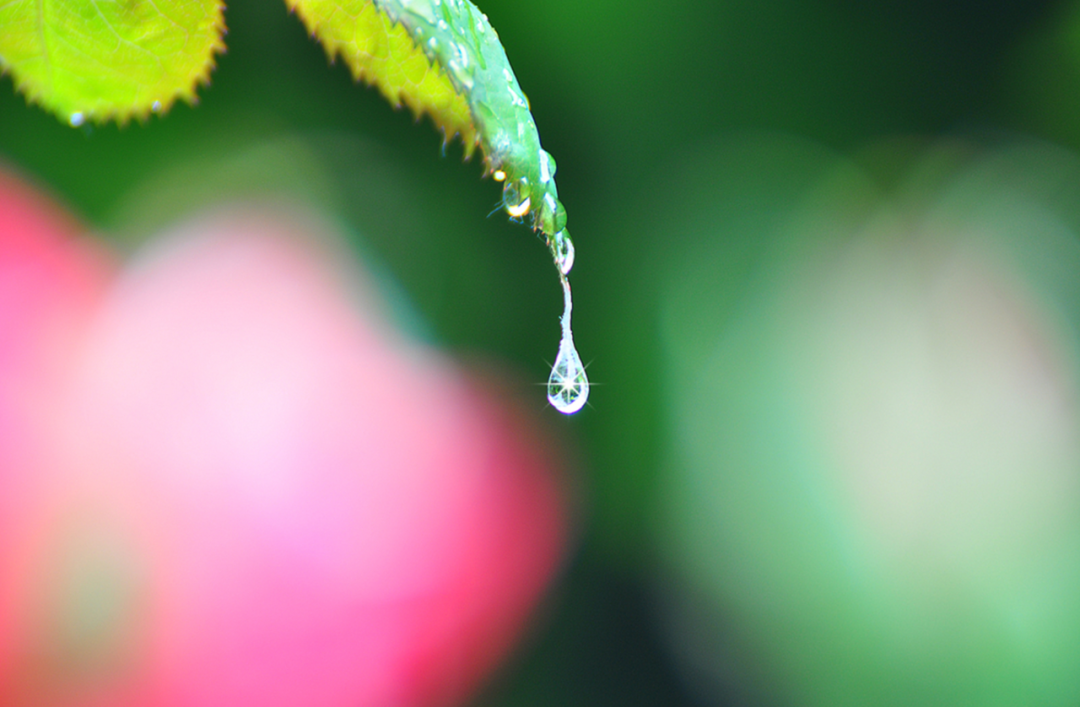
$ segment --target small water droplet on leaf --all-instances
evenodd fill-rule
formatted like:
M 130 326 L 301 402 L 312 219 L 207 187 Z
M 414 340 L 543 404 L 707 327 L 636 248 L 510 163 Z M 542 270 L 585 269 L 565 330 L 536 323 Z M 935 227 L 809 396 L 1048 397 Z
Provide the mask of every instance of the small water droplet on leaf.
M 569 235 L 565 230 L 561 230 L 554 238 L 556 263 L 563 275 L 567 275 L 573 267 L 575 256 L 575 249 L 572 241 Z
M 553 157 L 546 151 L 541 149 L 539 153 L 540 178 L 542 183 L 546 183 L 554 178 L 556 171 L 556 164 Z
M 561 231 L 565 229 L 567 218 L 565 207 L 557 199 L 552 192 L 548 192 L 545 196 L 540 210 L 539 221 L 539 226 L 545 235 L 557 237 Z
M 529 195 L 529 181 L 525 176 L 518 179 L 510 181 L 505 184 L 503 190 L 503 198 L 504 208 L 511 217 L 516 218 L 520 218 L 524 216 L 529 212 L 531 204 L 531 199 Z

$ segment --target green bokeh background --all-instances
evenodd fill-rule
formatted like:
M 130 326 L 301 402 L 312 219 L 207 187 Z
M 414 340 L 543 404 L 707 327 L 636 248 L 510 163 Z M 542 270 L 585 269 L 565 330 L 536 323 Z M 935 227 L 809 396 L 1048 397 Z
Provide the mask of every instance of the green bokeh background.
M 476 702 L 481 705 L 697 705 L 701 702 L 679 679 L 655 619 L 655 552 L 650 532 L 652 502 L 665 445 L 657 325 L 658 263 L 672 247 L 686 247 L 709 233 L 673 227 L 697 187 L 691 157 L 704 142 L 739 131 L 772 131 L 851 157 L 895 137 L 993 139 L 1002 133 L 1032 136 L 1080 151 L 1080 4 L 1034 0 L 886 0 L 872 4 L 855 0 L 547 0 L 483 0 L 479 4 L 496 27 L 530 101 L 544 146 L 559 161 L 558 183 L 575 239 L 575 339 L 597 385 L 583 414 L 550 421 L 574 451 L 581 492 L 579 543 L 527 641 Z M 0 85 L 0 157 L 50 190 L 120 247 L 131 247 L 175 218 L 226 197 L 280 195 L 326 210 L 354 238 L 357 249 L 385 280 L 407 327 L 479 366 L 490 360 L 514 369 L 522 381 L 544 382 L 557 345 L 561 293 L 547 252 L 531 232 L 497 212 L 498 184 L 480 179 L 480 162 L 463 163 L 460 144 L 445 147 L 430 124 L 388 106 L 375 91 L 354 84 L 343 65 L 329 65 L 322 50 L 277 0 L 229 0 L 227 49 L 196 107 L 181 105 L 142 124 L 72 128 L 16 96 L 9 78 Z M 878 178 L 886 185 L 905 160 L 873 161 Z M 545 415 L 542 389 L 522 383 L 521 395 Z

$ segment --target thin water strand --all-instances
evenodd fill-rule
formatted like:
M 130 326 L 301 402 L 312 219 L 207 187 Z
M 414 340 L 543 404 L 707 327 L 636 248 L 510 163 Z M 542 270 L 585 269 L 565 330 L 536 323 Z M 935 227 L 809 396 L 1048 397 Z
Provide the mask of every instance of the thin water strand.
M 548 382 L 548 401 L 555 409 L 564 414 L 572 414 L 580 410 L 587 402 L 590 386 L 583 365 L 574 345 L 571 326 L 572 296 L 567 276 L 560 269 L 560 279 L 564 294 L 564 311 L 561 318 L 562 334 L 558 352 Z

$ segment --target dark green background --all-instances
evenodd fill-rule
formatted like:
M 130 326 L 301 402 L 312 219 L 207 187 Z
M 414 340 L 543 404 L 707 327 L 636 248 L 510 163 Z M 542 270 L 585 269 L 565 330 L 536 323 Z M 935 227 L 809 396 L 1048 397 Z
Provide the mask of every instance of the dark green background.
M 560 188 L 577 246 L 575 339 L 597 385 L 587 410 L 566 420 L 544 410 L 541 389 L 522 384 L 521 392 L 575 448 L 581 495 L 577 548 L 523 648 L 478 700 L 482 705 L 696 705 L 678 680 L 653 619 L 655 581 L 648 529 L 651 490 L 663 444 L 654 315 L 655 264 L 668 246 L 662 226 L 694 178 L 672 170 L 703 141 L 732 131 L 767 130 L 800 136 L 851 156 L 887 137 L 994 139 L 1003 134 L 1030 135 L 1080 150 L 1080 6 L 1061 2 L 893 0 L 642 1 L 638 0 L 485 0 L 481 5 L 502 39 L 532 106 L 545 148 L 558 159 Z M 557 344 L 560 292 L 547 252 L 528 230 L 497 213 L 498 185 L 481 179 L 479 162 L 463 163 L 459 144 L 445 148 L 429 123 L 390 108 L 375 91 L 353 83 L 344 65 L 332 65 L 296 19 L 276 0 L 231 0 L 226 14 L 228 47 L 196 107 L 183 106 L 139 125 L 71 128 L 22 100 L 6 79 L 0 92 L 0 158 L 46 186 L 110 238 L 127 247 L 191 209 L 226 196 L 285 194 L 327 209 L 356 239 L 357 248 L 403 292 L 401 310 L 419 313 L 417 331 L 478 365 L 501 360 L 526 381 L 543 381 Z

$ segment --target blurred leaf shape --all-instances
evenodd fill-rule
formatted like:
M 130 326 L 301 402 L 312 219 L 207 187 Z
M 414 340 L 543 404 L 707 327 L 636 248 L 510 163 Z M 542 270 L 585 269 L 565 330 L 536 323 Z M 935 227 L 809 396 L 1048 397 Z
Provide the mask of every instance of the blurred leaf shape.
M 11 72 L 18 88 L 33 102 L 39 103 L 75 127 L 87 121 L 128 120 L 167 110 L 177 98 L 194 101 L 196 84 L 208 82 L 215 52 L 222 51 L 223 5 L 219 0 L 157 0 L 153 2 L 87 2 L 83 0 L 13 0 L 0 6 L 0 68 Z
M 907 167 L 886 199 L 858 166 L 809 146 L 739 136 L 683 170 L 689 183 L 714 186 L 698 190 L 696 241 L 674 250 L 661 301 L 671 451 L 667 460 L 660 548 L 671 573 L 667 596 L 673 642 L 701 687 L 726 695 L 734 685 L 757 702 L 809 705 L 1068 704 L 1080 687 L 1072 665 L 1079 654 L 1080 603 L 1072 590 L 1080 565 L 1080 407 L 1077 403 L 1080 259 L 1076 156 L 1045 146 L 1024 144 L 985 151 L 948 144 L 916 157 L 906 142 L 893 151 L 907 153 Z

